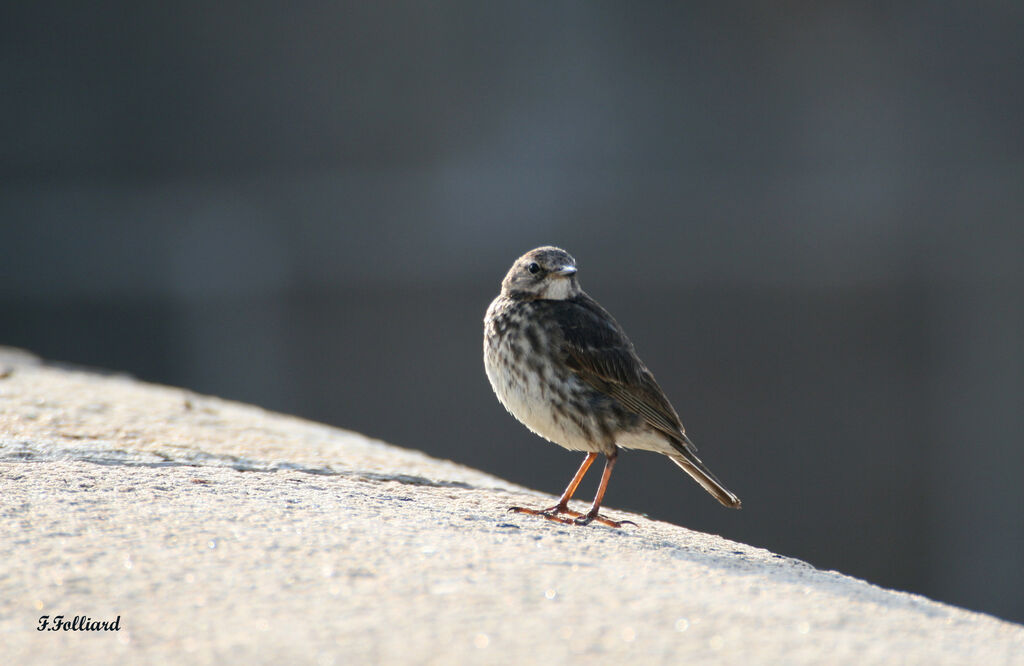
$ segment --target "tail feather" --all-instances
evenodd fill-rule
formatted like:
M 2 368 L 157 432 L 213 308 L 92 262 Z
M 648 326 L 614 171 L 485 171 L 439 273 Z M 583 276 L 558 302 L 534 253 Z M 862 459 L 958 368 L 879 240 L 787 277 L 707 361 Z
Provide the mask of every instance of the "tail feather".
M 724 486 L 692 451 L 684 450 L 677 455 L 669 455 L 671 459 L 723 505 L 727 507 L 737 509 L 741 508 L 741 500 Z

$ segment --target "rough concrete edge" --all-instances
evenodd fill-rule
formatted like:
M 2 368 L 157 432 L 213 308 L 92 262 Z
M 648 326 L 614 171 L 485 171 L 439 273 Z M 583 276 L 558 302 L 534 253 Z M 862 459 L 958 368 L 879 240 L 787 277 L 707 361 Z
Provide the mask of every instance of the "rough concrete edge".
M 104 457 L 94 449 L 61 446 L 58 453 L 40 451 L 38 457 L 28 461 L 5 456 L 0 462 L 82 462 L 101 465 L 180 466 L 229 468 L 241 472 L 269 473 L 291 471 L 314 475 L 340 476 L 421 486 L 486 490 L 551 498 L 549 493 L 517 485 L 490 474 L 451 460 L 437 458 L 418 450 L 400 446 L 357 432 L 266 409 L 259 406 L 196 392 L 190 389 L 139 380 L 129 373 L 98 368 L 80 364 L 46 360 L 24 349 L 0 345 L 0 379 L 18 368 L 45 368 L 63 372 L 131 382 L 140 386 L 176 391 L 199 400 L 223 405 L 348 437 L 353 436 L 386 450 L 420 459 L 425 463 L 471 472 L 474 476 L 491 481 L 491 485 L 477 485 L 465 482 L 441 480 L 406 474 L 384 474 L 355 470 L 336 470 L 329 467 L 314 467 L 288 461 L 266 461 L 200 453 L 190 459 L 159 459 L 148 462 Z M 1024 626 L 991 614 L 932 599 L 922 594 L 889 588 L 834 570 L 820 569 L 805 561 L 717 535 L 699 532 L 679 525 L 649 518 L 645 515 L 617 508 L 616 513 L 670 529 L 681 529 L 698 536 L 718 540 L 735 556 L 743 558 L 755 553 L 768 554 L 770 564 L 763 573 L 772 574 L 776 567 L 785 567 L 810 584 L 838 597 L 870 598 L 879 601 L 883 599 L 918 611 L 930 616 L 939 616 L 953 612 L 982 621 L 1019 629 Z M 689 557 L 713 567 L 722 565 L 715 560 L 727 556 L 724 549 L 695 547 L 685 547 Z

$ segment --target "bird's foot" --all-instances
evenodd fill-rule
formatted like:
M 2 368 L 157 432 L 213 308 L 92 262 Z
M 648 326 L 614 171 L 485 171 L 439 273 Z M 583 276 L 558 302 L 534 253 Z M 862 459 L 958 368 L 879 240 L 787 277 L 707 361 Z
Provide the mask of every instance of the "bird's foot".
M 574 519 L 584 515 L 580 513 L 563 506 L 556 505 L 545 509 L 533 509 L 524 507 L 512 506 L 507 511 L 512 512 L 540 516 L 552 521 L 568 525 L 574 525 Z M 564 517 L 558 514 L 568 514 L 568 517 Z
M 621 528 L 624 524 L 636 525 L 636 523 L 627 520 L 621 521 L 614 521 L 596 513 L 589 513 L 585 514 L 572 510 L 565 506 L 558 505 L 541 510 L 514 506 L 509 508 L 508 511 L 518 513 L 541 516 L 551 521 L 567 525 L 584 526 L 596 521 L 601 524 L 615 528 Z
M 637 524 L 629 520 L 615 521 L 599 514 L 594 514 L 588 513 L 577 517 L 572 521 L 577 525 L 587 525 L 591 522 L 596 522 L 614 528 L 619 528 L 627 524 L 635 526 Z

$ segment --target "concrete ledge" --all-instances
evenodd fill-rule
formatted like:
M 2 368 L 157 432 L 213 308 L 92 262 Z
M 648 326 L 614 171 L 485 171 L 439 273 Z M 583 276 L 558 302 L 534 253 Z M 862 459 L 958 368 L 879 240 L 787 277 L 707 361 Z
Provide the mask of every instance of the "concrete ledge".
M 1024 664 L 1024 627 L 896 591 L 891 591 L 750 546 L 609 509 L 638 523 L 634 529 L 570 528 L 504 511 L 511 503 L 538 504 L 553 499 L 474 470 L 328 427 L 177 389 L 47 366 L 24 354 L 0 353 L 0 632 L 4 663 L 389 663 L 591 663 L 820 663 Z M 121 621 L 118 632 L 36 631 L 42 615 Z

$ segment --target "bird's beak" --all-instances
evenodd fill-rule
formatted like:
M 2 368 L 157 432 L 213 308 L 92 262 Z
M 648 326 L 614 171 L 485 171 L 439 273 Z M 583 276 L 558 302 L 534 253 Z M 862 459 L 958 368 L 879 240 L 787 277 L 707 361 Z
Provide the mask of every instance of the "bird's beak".
M 556 275 L 568 277 L 574 275 L 577 271 L 577 267 L 570 265 L 566 265 L 552 272 Z

